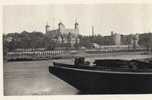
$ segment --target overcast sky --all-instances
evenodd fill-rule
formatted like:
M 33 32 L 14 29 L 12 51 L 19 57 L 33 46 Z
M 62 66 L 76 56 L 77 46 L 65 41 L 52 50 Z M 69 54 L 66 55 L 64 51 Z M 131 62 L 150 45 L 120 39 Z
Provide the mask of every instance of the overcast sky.
M 51 26 L 50 29 L 54 29 L 57 28 L 58 22 L 61 21 L 64 25 L 65 23 L 66 28 L 73 28 L 74 26 L 75 19 L 77 19 L 78 23 L 79 23 L 80 33 L 84 35 L 88 35 L 91 34 L 91 26 L 94 26 L 95 34 L 108 35 L 109 35 L 111 31 L 112 31 L 124 34 L 134 33 L 145 32 L 152 32 L 152 5 L 132 4 L 98 4 L 90 5 L 92 4 L 80 5 L 64 5 L 59 4 L 57 5 L 36 5 L 18 6 L 20 5 L 12 6 L 4 6 L 3 13 L 3 17 L 4 33 L 17 32 L 21 32 L 24 30 L 31 32 L 32 31 L 38 31 L 45 32 L 45 26 L 47 22 Z

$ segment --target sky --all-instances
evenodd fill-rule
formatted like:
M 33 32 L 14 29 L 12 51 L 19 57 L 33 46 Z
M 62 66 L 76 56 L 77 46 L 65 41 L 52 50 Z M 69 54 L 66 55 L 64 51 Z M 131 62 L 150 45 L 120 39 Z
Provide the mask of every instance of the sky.
M 144 4 L 64 4 L 66 5 L 60 4 L 56 4 L 52 5 L 14 5 L 4 6 L 3 9 L 3 32 L 6 33 L 20 32 L 24 31 L 24 30 L 29 32 L 36 31 L 45 32 L 45 25 L 48 23 L 50 26 L 50 31 L 51 29 L 55 29 L 58 27 L 58 23 L 61 22 L 67 27 L 65 28 L 74 28 L 74 24 L 76 19 L 79 24 L 79 26 L 80 34 L 85 35 L 91 35 L 91 27 L 94 26 L 94 33 L 97 34 L 105 35 L 109 35 L 111 31 L 113 31 L 119 33 L 124 34 L 148 32 L 152 32 L 152 5 Z

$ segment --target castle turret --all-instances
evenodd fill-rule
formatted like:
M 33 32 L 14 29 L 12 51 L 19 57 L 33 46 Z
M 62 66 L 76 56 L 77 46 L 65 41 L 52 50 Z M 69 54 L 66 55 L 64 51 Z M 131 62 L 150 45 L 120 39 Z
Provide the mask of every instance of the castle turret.
M 79 29 L 78 25 L 79 25 L 76 21 L 74 25 L 75 33 L 78 34 L 79 34 Z
M 65 27 L 63 23 L 61 22 L 59 22 L 58 27 L 59 31 L 61 32 Z
M 45 33 L 48 33 L 49 29 L 50 26 L 47 24 L 46 23 L 45 29 Z
M 79 25 L 76 21 L 75 23 L 75 29 L 78 29 L 78 25 Z

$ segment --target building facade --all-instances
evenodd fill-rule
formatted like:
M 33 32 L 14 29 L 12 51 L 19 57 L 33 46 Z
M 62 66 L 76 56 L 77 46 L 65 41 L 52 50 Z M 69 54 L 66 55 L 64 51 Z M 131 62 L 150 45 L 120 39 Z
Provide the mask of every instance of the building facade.
M 75 21 L 74 28 L 73 29 L 67 28 L 65 26 L 61 21 L 58 25 L 58 28 L 54 30 L 49 30 L 49 27 L 51 26 L 47 25 L 45 27 L 46 35 L 50 38 L 57 43 L 62 44 L 68 44 L 72 47 L 74 47 L 74 45 L 79 43 L 80 39 L 79 41 L 79 35 L 78 37 L 79 33 L 79 29 L 78 25 L 80 25 L 76 22 Z

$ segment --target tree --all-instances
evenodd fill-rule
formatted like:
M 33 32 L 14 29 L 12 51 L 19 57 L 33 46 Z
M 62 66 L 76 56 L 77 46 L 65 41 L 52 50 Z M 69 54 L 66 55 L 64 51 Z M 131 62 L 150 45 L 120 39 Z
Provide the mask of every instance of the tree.
M 44 38 L 44 48 L 46 48 L 48 50 L 54 50 L 56 47 L 57 43 L 53 40 L 50 38 L 46 36 Z

